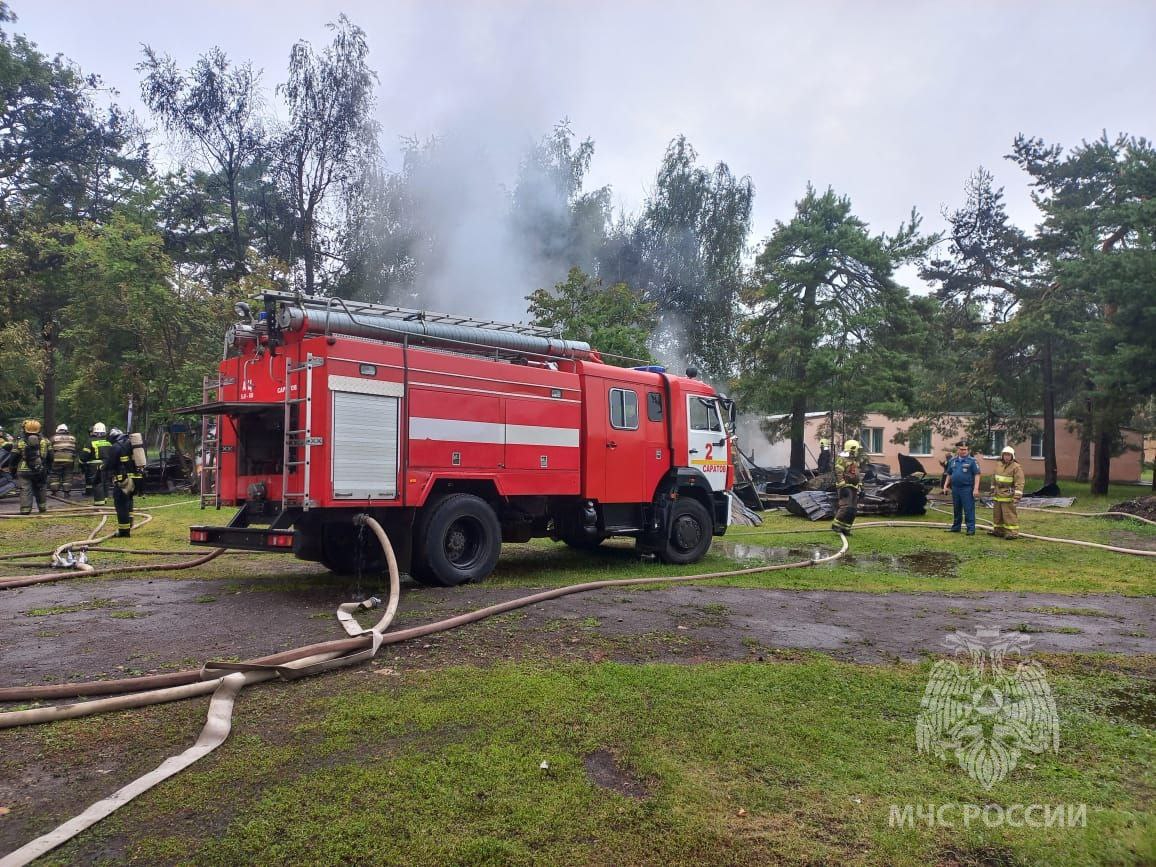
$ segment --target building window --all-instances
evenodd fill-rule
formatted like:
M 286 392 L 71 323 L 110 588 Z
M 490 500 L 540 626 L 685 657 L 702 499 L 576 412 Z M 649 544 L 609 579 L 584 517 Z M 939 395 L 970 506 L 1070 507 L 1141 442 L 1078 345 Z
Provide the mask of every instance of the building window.
M 988 454 L 993 457 L 998 457 L 1001 453 L 1006 444 L 1006 431 L 1000 430 L 996 430 L 990 432 L 990 450 Z
M 612 388 L 609 393 L 610 409 L 610 421 L 613 428 L 623 430 L 636 430 L 639 425 L 637 399 L 637 394 L 631 390 Z
M 884 429 L 873 427 L 871 428 L 865 428 L 860 431 L 859 440 L 863 449 L 868 453 L 873 454 L 883 454 L 883 437 Z
M 932 454 L 932 440 L 930 428 L 911 434 L 909 439 L 910 455 L 929 456 Z
M 647 392 L 647 409 L 648 419 L 652 422 L 660 422 L 664 420 L 662 394 L 655 392 Z
M 1030 457 L 1033 459 L 1043 459 L 1044 455 L 1043 448 L 1043 438 L 1042 433 L 1032 433 L 1030 441 Z

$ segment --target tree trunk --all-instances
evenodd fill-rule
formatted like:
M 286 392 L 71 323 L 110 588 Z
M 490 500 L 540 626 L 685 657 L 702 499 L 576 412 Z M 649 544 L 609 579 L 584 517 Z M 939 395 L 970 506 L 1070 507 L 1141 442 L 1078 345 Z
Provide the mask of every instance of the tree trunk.
M 239 209 L 236 171 L 234 170 L 228 173 L 230 213 L 235 255 L 234 275 L 239 276 L 245 273 L 246 267 L 246 250 L 240 227 Z
M 302 227 L 302 237 L 305 274 L 305 282 L 304 293 L 309 296 L 315 295 L 315 267 L 314 230 L 312 213 L 307 211 L 303 214 Z
M 55 430 L 56 372 L 54 323 L 49 322 L 42 328 L 44 358 L 43 373 L 43 408 L 44 412 L 43 429 L 45 436 L 50 438 L 51 432 Z
M 1053 371 L 1052 338 L 1048 336 L 1044 339 L 1042 358 L 1042 369 L 1044 390 L 1043 403 L 1043 431 L 1044 485 L 1056 484 L 1058 480 L 1058 470 L 1055 443 L 1055 423 L 1056 419 L 1055 398 L 1055 387 Z
M 802 302 L 801 332 L 796 369 L 796 384 L 800 389 L 792 403 L 790 468 L 800 470 L 806 468 L 806 413 L 808 384 L 806 380 L 807 363 L 806 354 L 810 352 L 813 345 L 814 337 L 813 332 L 818 321 L 817 300 L 817 286 L 810 284 L 805 287 Z
M 790 468 L 801 470 L 806 468 L 806 447 L 805 443 L 806 425 L 806 398 L 805 394 L 799 394 L 792 402 Z
M 1081 433 L 1080 443 L 1075 480 L 1078 482 L 1087 482 L 1090 474 L 1090 460 L 1091 452 L 1090 439 L 1086 433 Z
M 1090 476 L 1091 462 L 1091 441 L 1094 430 L 1094 409 L 1092 400 L 1088 397 L 1085 401 L 1085 414 L 1080 427 L 1080 448 L 1077 466 L 1076 481 L 1087 482 Z
M 1091 486 L 1091 494 L 1096 495 L 1107 495 L 1110 478 L 1111 446 L 1112 438 L 1111 432 L 1105 430 L 1098 432 L 1095 453 L 1095 469 Z

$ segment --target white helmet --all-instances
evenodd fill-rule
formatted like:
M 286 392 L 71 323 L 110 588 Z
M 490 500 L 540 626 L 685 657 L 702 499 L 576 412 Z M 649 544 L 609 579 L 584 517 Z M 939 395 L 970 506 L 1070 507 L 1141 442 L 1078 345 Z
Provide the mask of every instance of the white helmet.
M 93 436 L 103 436 L 107 434 L 107 429 L 103 422 L 97 422 L 92 425 L 91 434 Z
M 56 434 L 65 434 L 69 432 L 67 425 L 62 423 L 62 424 L 58 425 L 56 429 Z
M 1012 459 L 1015 460 L 1015 453 L 1014 449 L 1010 446 L 1005 446 L 1001 452 L 1001 456 L 1004 454 L 1010 454 Z

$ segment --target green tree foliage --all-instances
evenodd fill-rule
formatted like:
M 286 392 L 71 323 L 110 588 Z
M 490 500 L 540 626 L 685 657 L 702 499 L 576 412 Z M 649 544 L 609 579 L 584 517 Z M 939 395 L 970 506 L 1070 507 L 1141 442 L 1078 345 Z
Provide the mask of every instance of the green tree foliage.
M 305 41 L 298 42 L 291 51 L 288 80 L 277 88 L 287 103 L 289 121 L 274 139 L 275 168 L 284 199 L 292 208 L 298 249 L 303 265 L 303 291 L 311 295 L 319 291 L 318 271 L 331 267 L 331 231 L 337 221 L 329 221 L 326 209 L 345 187 L 355 182 L 365 161 L 377 159 L 377 126 L 370 116 L 374 102 L 373 86 L 377 79 L 367 62 L 369 49 L 364 32 L 342 15 L 330 27 L 335 37 L 319 54 Z
M 902 392 L 911 353 L 902 344 L 918 331 L 906 291 L 892 279 L 895 267 L 920 255 L 927 245 L 918 234 L 919 219 L 916 214 L 893 235 L 871 235 L 866 224 L 852 214 L 850 201 L 829 189 L 820 195 L 809 184 L 804 198 L 797 203 L 795 217 L 788 223 L 779 222 L 756 258 L 751 284 L 744 299 L 753 313 L 743 328 L 745 342 L 741 391 L 748 406 L 768 410 L 788 409 L 792 467 L 805 467 L 805 414 L 814 408 L 868 409 L 873 404 L 905 404 L 910 397 Z
M 1013 159 L 1032 177 L 1033 199 L 1045 216 L 1036 242 L 1052 278 L 1039 302 L 1045 308 L 1077 311 L 1079 353 L 1068 362 L 1086 376 L 1088 416 L 1085 422 L 1091 429 L 1095 447 L 1094 492 L 1107 492 L 1111 457 L 1122 448 L 1121 427 L 1131 422 L 1144 401 L 1156 390 L 1156 260 L 1156 152 L 1146 139 L 1121 135 L 1111 140 L 1106 135 L 1065 152 L 1062 147 L 1020 135 L 1014 144 Z
M 142 99 L 166 129 L 184 145 L 185 156 L 192 156 L 206 174 L 198 185 L 208 196 L 224 201 L 227 207 L 233 274 L 243 274 L 250 242 L 251 229 L 246 218 L 243 182 L 246 173 L 258 162 L 267 146 L 259 83 L 260 75 L 250 63 L 232 64 L 224 53 L 216 46 L 205 53 L 187 73 L 181 72 L 169 56 L 159 56 L 150 46 L 144 46 L 144 60 L 135 68 L 144 74 L 141 86 Z
M 738 317 L 737 301 L 742 284 L 742 268 L 755 188 L 749 178 L 736 178 L 725 163 L 720 163 L 711 171 L 697 165 L 698 154 L 682 135 L 670 143 L 659 170 L 655 186 L 636 222 L 621 221 L 610 234 L 599 270 L 600 276 L 641 288 L 646 298 L 657 303 L 663 326 L 657 336 L 659 354 L 694 361 L 710 377 L 723 382 L 734 374 L 737 355 L 735 336 Z
M 232 302 L 242 293 L 235 287 L 223 297 L 202 281 L 174 279 L 174 266 L 163 250 L 163 239 L 149 228 L 118 214 L 104 225 L 78 225 L 63 270 L 67 284 L 86 287 L 63 311 L 63 338 L 73 347 L 101 346 L 102 352 L 72 352 L 69 382 L 61 394 L 74 413 L 85 419 L 121 420 L 130 397 L 140 415 L 159 414 L 175 406 L 199 402 L 201 379 L 220 358 L 222 333 L 232 318 Z
M 138 201 L 147 167 L 147 153 L 129 119 L 118 108 L 98 109 L 95 96 L 101 82 L 94 76 L 85 76 L 63 57 L 49 58 L 24 37 L 0 31 L 0 194 L 0 275 L 6 287 L 6 303 L 0 322 L 16 346 L 36 345 L 37 377 L 19 389 L 18 403 L 29 412 L 34 396 L 43 396 L 43 418 L 50 427 L 55 422 L 58 356 L 62 322 L 60 311 L 78 287 L 69 286 L 61 270 L 74 235 L 72 220 L 105 220 L 114 210 Z
M 338 285 L 338 294 L 347 298 L 412 307 L 423 307 L 417 286 L 439 252 L 438 226 L 430 214 L 426 192 L 441 174 L 439 143 L 436 139 L 421 141 L 411 138 L 403 141 L 403 157 L 401 171 L 389 172 L 376 160 L 364 160 L 357 181 L 346 190 L 344 234 L 340 242 L 346 264 Z
M 556 284 L 552 292 L 539 288 L 527 297 L 532 324 L 555 329 L 567 338 L 586 341 L 603 355 L 605 362 L 619 366 L 634 366 L 650 358 L 647 348 L 648 341 L 657 323 L 657 304 L 643 300 L 640 294 L 621 282 L 604 288 L 601 282 L 575 267 L 570 270 L 567 280 Z
M 935 352 L 920 362 L 921 386 L 912 414 L 918 423 L 947 434 L 964 433 L 983 450 L 993 428 L 1005 430 L 1016 442 L 1036 431 L 1030 417 L 1036 414 L 1043 398 L 1045 469 L 1049 482 L 1055 482 L 1056 469 L 1054 443 L 1055 399 L 1049 401 L 1047 385 L 1042 394 L 1036 386 L 1050 366 L 1058 340 L 1037 313 L 1043 282 L 1032 240 L 1008 220 L 1003 191 L 995 187 L 991 173 L 981 168 L 967 180 L 965 204 L 948 215 L 949 229 L 945 254 L 931 258 L 921 270 L 921 277 L 936 287 L 939 335 Z M 974 413 L 966 422 L 960 422 L 959 411 Z
M 512 195 L 511 221 L 514 237 L 526 254 L 539 262 L 548 270 L 561 274 L 576 266 L 592 272 L 605 242 L 610 216 L 610 188 L 605 186 L 590 192 L 582 191 L 594 152 L 594 142 L 588 138 L 575 145 L 575 136 L 566 120 L 533 147 L 522 162 Z

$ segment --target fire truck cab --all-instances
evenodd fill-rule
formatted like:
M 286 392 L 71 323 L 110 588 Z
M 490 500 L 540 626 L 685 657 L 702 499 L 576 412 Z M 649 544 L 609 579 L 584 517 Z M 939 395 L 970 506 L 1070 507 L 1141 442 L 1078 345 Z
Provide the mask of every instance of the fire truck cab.
M 580 549 L 594 548 L 613 535 L 634 537 L 638 549 L 671 564 L 696 562 L 729 525 L 733 474 L 727 425 L 731 404 L 698 378 L 668 374 L 662 367 L 622 368 L 603 363 L 594 349 L 535 327 L 486 322 L 399 308 L 269 293 L 255 317 L 246 304 L 238 306 L 242 320 L 230 329 L 218 375 L 207 380 L 203 404 L 181 410 L 203 415 L 202 506 L 238 508 L 228 525 L 191 527 L 192 544 L 267 551 L 288 551 L 339 572 L 380 569 L 384 555 L 372 534 L 356 528 L 353 518 L 364 512 L 384 526 L 403 569 L 421 582 L 450 586 L 483 579 L 494 569 L 502 543 L 549 537 Z

